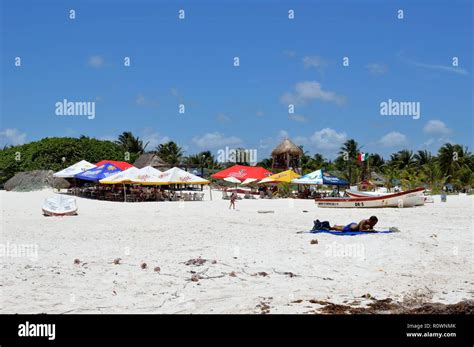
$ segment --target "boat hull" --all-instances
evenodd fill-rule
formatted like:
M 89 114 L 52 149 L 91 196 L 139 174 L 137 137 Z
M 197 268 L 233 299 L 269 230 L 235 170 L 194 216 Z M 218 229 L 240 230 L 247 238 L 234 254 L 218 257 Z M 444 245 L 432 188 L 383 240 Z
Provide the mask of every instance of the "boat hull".
M 393 193 L 370 192 L 357 191 L 348 189 L 346 192 L 349 196 L 351 198 L 377 197 L 388 196 L 393 195 Z M 425 202 L 427 202 L 427 197 L 423 195 L 424 190 L 422 190 L 418 192 L 418 196 L 415 200 L 415 206 L 419 206 L 424 205 Z M 404 206 L 412 203 L 411 199 L 411 195 L 409 201 L 404 202 Z
M 318 206 L 324 208 L 372 208 L 395 207 L 412 207 L 420 204 L 420 193 L 424 192 L 424 187 L 403 192 L 379 196 L 370 196 L 346 198 L 317 199 L 315 200 Z
M 76 200 L 71 197 L 65 197 L 61 195 L 49 198 L 45 199 L 44 203 L 42 207 L 43 214 L 46 216 L 68 216 L 77 215 L 77 207 Z

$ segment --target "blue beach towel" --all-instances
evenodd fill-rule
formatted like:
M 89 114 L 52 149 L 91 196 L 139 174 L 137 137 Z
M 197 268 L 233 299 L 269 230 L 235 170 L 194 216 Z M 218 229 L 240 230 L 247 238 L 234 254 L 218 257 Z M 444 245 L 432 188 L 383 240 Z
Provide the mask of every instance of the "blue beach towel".
M 372 232 L 366 231 L 342 231 L 322 230 L 311 230 L 313 231 L 309 231 L 309 233 L 326 233 L 334 235 L 343 236 L 352 236 L 364 234 L 373 234 L 386 233 L 390 233 L 394 232 L 393 230 L 379 231 L 370 231 Z

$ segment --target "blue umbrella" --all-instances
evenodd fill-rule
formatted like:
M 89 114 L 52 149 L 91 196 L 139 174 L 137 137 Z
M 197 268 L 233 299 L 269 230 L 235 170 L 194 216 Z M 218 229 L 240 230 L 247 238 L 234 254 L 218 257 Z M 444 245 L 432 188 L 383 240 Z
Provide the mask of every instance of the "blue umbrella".
M 107 163 L 102 165 L 88 170 L 77 174 L 76 173 L 75 178 L 91 181 L 98 181 L 122 171 L 124 171 L 112 164 Z
M 298 184 L 319 185 L 331 185 L 346 186 L 350 184 L 345 180 L 332 175 L 329 173 L 322 170 L 317 170 L 299 178 L 292 180 L 292 183 Z

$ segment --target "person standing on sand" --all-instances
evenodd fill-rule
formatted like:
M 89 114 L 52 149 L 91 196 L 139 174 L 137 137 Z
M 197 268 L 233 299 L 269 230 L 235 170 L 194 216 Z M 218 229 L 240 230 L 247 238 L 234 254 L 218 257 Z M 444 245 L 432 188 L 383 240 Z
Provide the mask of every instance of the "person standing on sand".
M 235 202 L 237 199 L 237 194 L 234 192 L 231 194 L 230 201 L 229 209 L 231 209 L 232 206 L 235 211 Z

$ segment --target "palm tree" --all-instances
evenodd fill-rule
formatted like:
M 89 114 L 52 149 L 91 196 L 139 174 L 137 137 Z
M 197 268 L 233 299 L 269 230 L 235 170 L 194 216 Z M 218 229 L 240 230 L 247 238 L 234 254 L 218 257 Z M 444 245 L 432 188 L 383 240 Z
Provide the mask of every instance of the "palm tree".
M 313 156 L 312 160 L 314 164 L 315 168 L 315 170 L 319 169 L 323 169 L 327 170 L 329 166 L 329 164 L 322 154 L 318 153 L 317 153 Z
M 434 194 L 440 191 L 446 182 L 446 178 L 443 174 L 438 164 L 434 161 L 430 161 L 422 166 L 421 170 L 418 174 L 421 176 L 421 180 L 429 185 Z
M 262 159 L 259 163 L 258 161 L 257 166 L 263 167 L 264 168 L 268 170 L 271 170 L 272 168 L 272 163 L 273 163 L 271 158 L 264 158 L 266 159 Z
M 413 151 L 406 150 L 402 150 L 398 152 L 391 155 L 390 164 L 389 162 L 390 165 L 395 167 L 400 170 L 404 169 L 408 169 L 412 167 L 414 165 L 415 161 L 413 154 Z
M 182 148 L 178 146 L 175 142 L 171 141 L 168 142 L 163 144 L 159 144 L 156 148 L 155 150 L 157 155 L 166 162 L 172 165 L 175 165 L 180 163 L 183 157 L 183 153 Z
M 434 159 L 430 152 L 426 150 L 417 150 L 419 151 L 415 154 L 414 155 L 414 160 L 418 167 L 420 168 L 426 164 L 427 164 L 434 160 Z
M 395 180 L 397 180 L 399 176 L 399 170 L 394 166 L 386 163 L 383 167 L 383 173 L 386 179 L 385 184 L 385 185 L 389 192 L 390 191 L 392 187 L 393 188 Z
M 346 163 L 345 167 L 346 169 L 346 177 L 352 185 L 354 177 L 356 180 L 357 176 L 353 174 L 356 168 L 354 164 L 357 158 L 357 154 L 359 153 L 361 148 L 358 144 L 354 139 L 348 139 L 341 147 L 339 153 L 339 158 L 342 158 Z
M 185 158 L 186 163 L 189 164 L 198 166 L 202 166 L 208 169 L 215 169 L 220 168 L 219 164 L 215 159 L 214 155 L 209 151 L 204 151 L 193 155 L 191 155 Z
M 473 157 L 468 148 L 457 144 L 446 143 L 439 149 L 438 154 L 438 160 L 440 168 L 445 176 L 448 177 L 447 183 L 456 177 L 456 173 L 463 168 L 469 168 L 472 172 L 473 164 Z
M 132 153 L 142 154 L 145 150 L 148 144 L 148 141 L 143 147 L 143 142 L 139 137 L 135 137 L 132 133 L 133 132 L 123 132 L 122 134 L 118 136 L 118 140 L 114 142 L 119 145 L 126 151 Z
M 368 158 L 370 168 L 375 171 L 379 173 L 385 163 L 385 161 L 383 158 L 383 157 L 376 153 L 369 155 L 369 160 Z
M 340 150 L 339 155 L 344 156 L 347 152 L 348 157 L 351 159 L 355 159 L 357 158 L 357 154 L 359 153 L 361 148 L 359 146 L 357 142 L 353 139 L 349 139 L 341 146 Z

